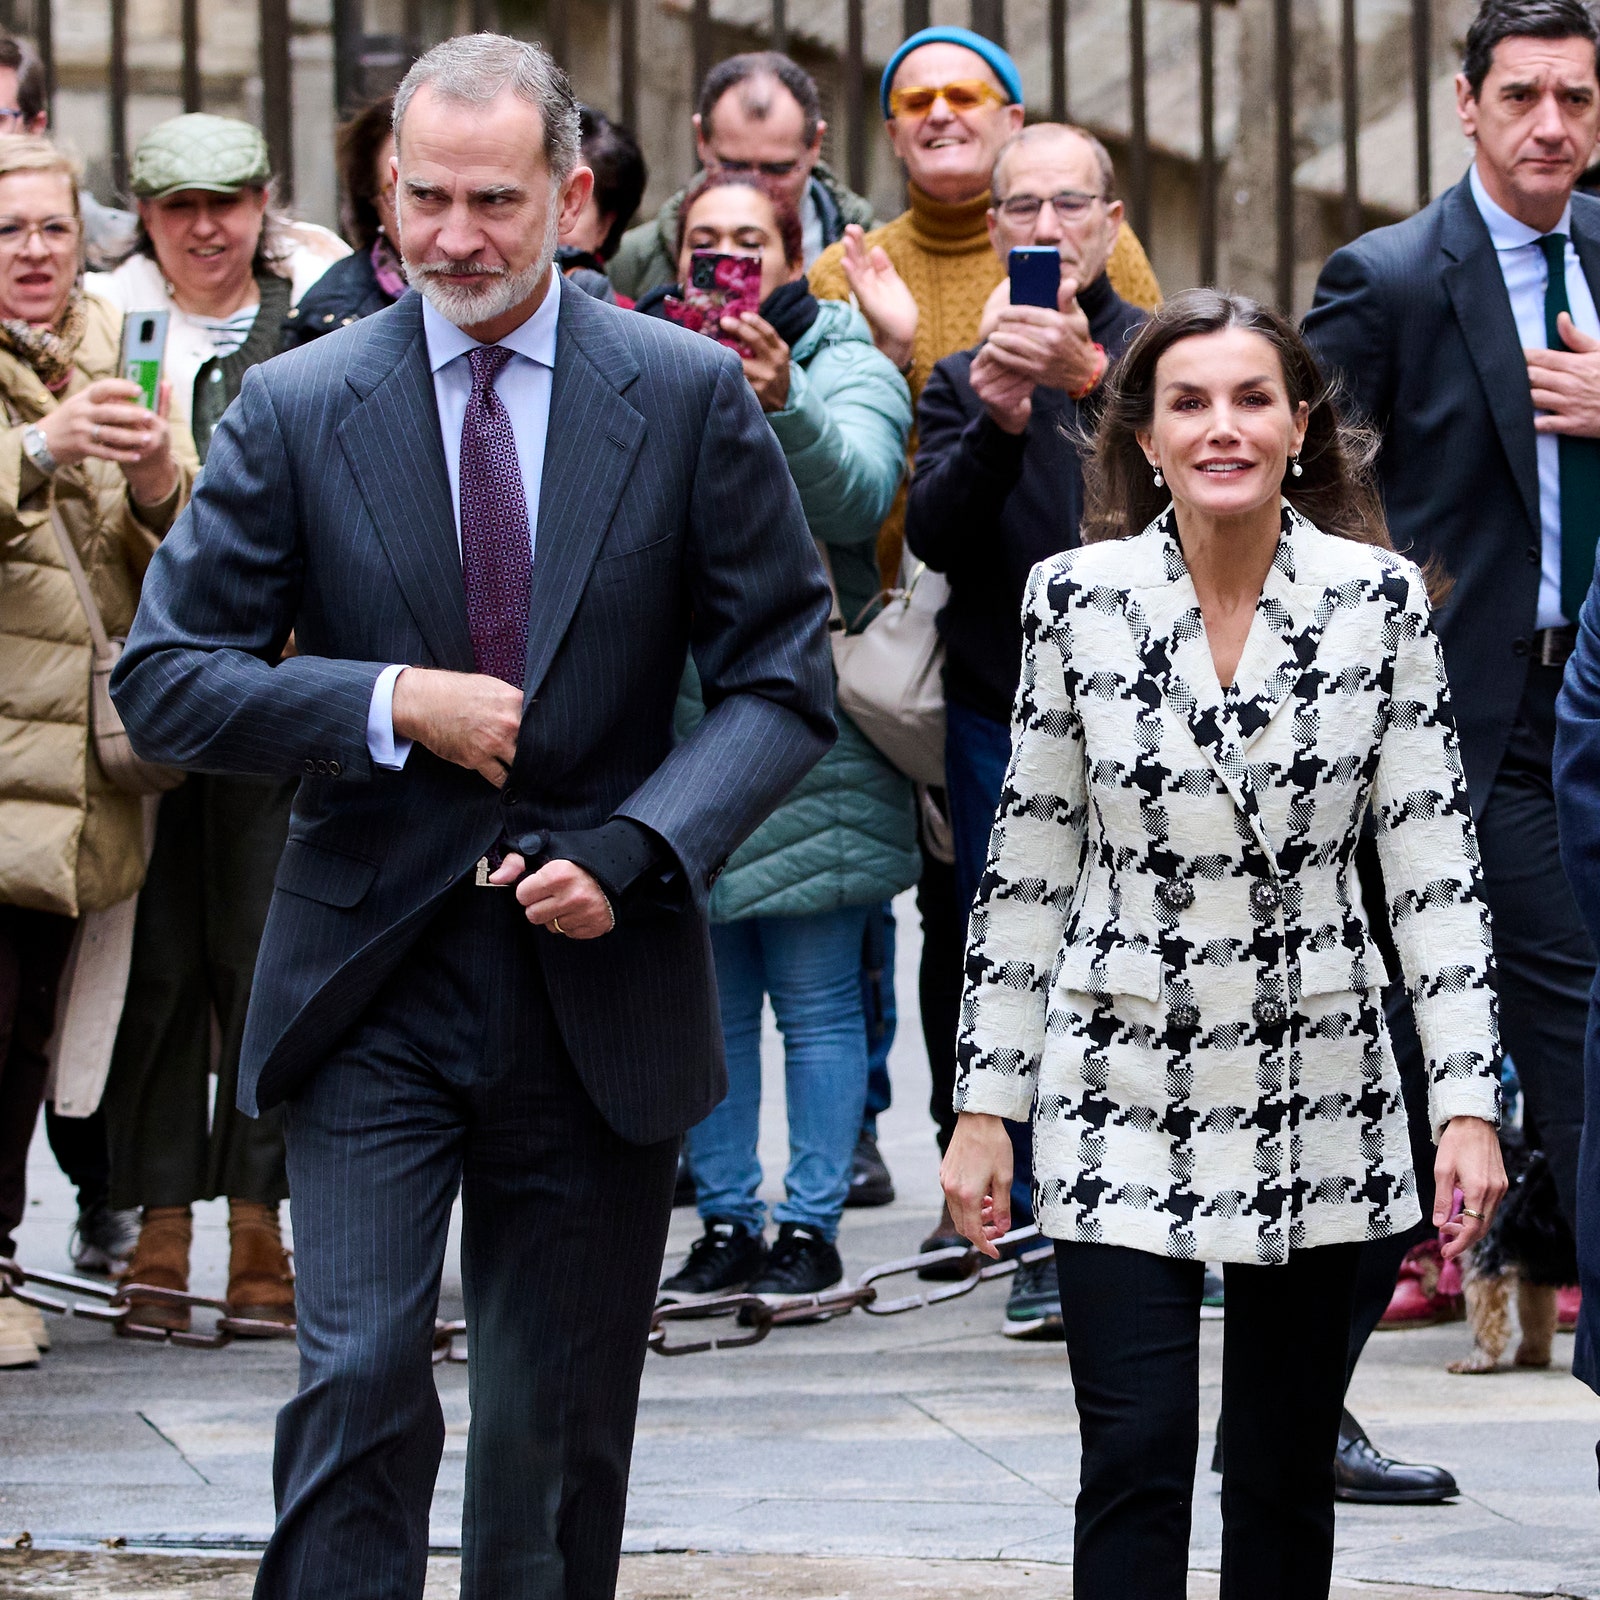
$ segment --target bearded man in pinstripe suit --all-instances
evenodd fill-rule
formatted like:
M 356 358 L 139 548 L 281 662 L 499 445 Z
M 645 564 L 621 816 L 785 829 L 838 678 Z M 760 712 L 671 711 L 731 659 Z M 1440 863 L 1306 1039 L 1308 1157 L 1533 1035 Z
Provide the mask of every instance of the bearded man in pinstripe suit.
M 275 1475 L 279 1522 L 258 1577 L 257 1596 L 388 1600 L 421 1595 L 442 1428 L 429 1351 L 450 1208 L 460 1185 L 473 1401 L 463 1536 L 463 1596 L 601 1600 L 614 1592 L 640 1368 L 667 1225 L 679 1135 L 715 1105 L 726 1087 L 704 905 L 721 864 L 832 740 L 827 589 L 782 457 L 732 354 L 713 342 L 573 292 L 551 268 L 555 238 L 589 194 L 568 82 L 539 47 L 479 34 L 441 45 L 417 63 L 396 95 L 397 189 L 403 256 L 421 295 L 256 370 L 219 428 L 193 505 L 156 558 L 116 684 L 116 700 L 141 753 L 198 770 L 303 775 L 262 948 L 239 1080 L 244 1110 L 284 1103 L 298 1275 L 301 1392 L 280 1414 Z M 710 712 L 691 739 L 672 746 L 673 697 L 692 647 Z M 300 653 L 275 666 L 291 629 Z

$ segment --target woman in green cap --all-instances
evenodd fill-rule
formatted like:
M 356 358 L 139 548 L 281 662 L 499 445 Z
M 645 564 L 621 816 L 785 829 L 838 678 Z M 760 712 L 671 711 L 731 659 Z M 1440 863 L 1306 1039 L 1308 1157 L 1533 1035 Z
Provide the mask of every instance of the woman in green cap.
M 245 1118 L 233 1105 L 238 1056 L 258 945 L 286 832 L 295 783 L 195 774 L 162 799 L 146 886 L 140 897 L 131 978 L 106 1094 L 114 1205 L 142 1208 L 140 1238 L 124 1281 L 186 1290 L 194 1202 L 227 1196 L 232 1244 L 227 1300 L 236 1317 L 292 1322 L 293 1282 L 279 1230 L 279 1203 L 288 1194 L 279 1117 Z M 170 319 L 164 357 L 175 417 L 190 423 L 202 463 L 213 431 L 250 368 L 277 353 L 284 314 L 345 248 L 331 233 L 280 220 L 270 208 L 271 173 L 265 141 L 250 123 L 190 113 L 156 125 L 134 151 L 130 180 L 140 216 L 139 246 L 122 267 L 91 282 L 126 311 L 166 310 Z M 186 1327 L 187 1312 L 145 1303 L 128 1320 L 152 1327 Z

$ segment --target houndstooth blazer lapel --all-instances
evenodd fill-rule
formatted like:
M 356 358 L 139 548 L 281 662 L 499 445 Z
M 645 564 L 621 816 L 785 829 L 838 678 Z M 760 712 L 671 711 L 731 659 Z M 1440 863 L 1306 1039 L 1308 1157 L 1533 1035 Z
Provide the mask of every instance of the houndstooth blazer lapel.
M 1315 661 L 1316 647 L 1333 607 L 1333 599 L 1320 585 L 1299 583 L 1295 534 L 1304 524 L 1285 501 L 1281 537 L 1237 668 L 1233 695 L 1225 694 L 1217 677 L 1196 592 L 1184 558 L 1170 507 L 1150 530 L 1162 532 L 1160 582 L 1129 585 L 1125 612 L 1145 669 L 1168 704 L 1182 715 L 1196 742 L 1238 806 L 1273 869 L 1278 871 L 1278 846 L 1266 833 L 1247 754 Z

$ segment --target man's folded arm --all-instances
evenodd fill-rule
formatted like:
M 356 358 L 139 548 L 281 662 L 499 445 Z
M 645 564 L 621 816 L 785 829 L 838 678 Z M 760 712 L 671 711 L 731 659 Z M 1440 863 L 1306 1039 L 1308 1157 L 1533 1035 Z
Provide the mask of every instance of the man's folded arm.
M 827 634 L 830 593 L 783 454 L 732 354 L 722 363 L 706 414 L 690 507 L 687 570 L 693 651 L 708 715 L 618 811 L 662 838 L 683 868 L 688 892 L 701 904 L 717 869 L 827 750 L 835 737 L 833 672 Z
M 372 771 L 367 732 L 375 685 L 389 663 L 340 660 L 303 653 L 279 661 L 296 619 L 304 564 L 291 466 L 263 371 L 253 368 L 215 433 L 196 493 L 151 561 L 134 625 L 112 681 L 113 695 L 135 749 L 148 759 L 201 770 L 273 776 L 302 775 L 365 779 Z

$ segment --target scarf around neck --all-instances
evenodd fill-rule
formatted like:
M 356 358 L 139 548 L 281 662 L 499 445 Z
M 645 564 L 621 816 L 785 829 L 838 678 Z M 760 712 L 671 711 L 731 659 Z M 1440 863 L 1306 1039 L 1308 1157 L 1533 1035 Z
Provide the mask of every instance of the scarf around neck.
M 67 387 L 73 376 L 75 359 L 86 329 L 87 316 L 82 285 L 75 285 L 61 316 L 54 325 L 33 325 L 21 319 L 0 319 L 0 348 L 9 351 L 32 369 L 47 389 L 57 395 Z

